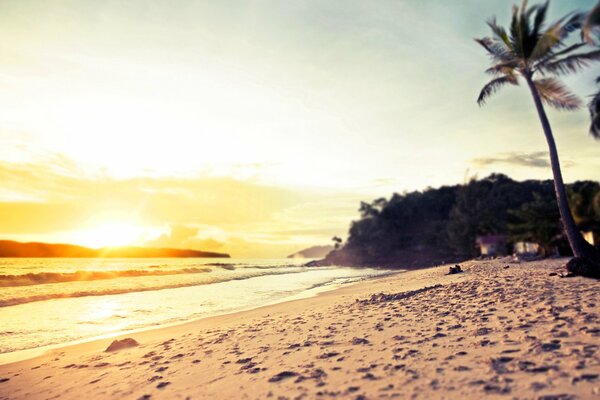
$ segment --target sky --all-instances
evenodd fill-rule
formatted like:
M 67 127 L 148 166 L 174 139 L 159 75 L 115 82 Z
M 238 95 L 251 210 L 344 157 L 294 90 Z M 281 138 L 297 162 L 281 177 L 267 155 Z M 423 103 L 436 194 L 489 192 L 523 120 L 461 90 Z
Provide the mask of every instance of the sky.
M 513 1 L 499 0 L 431 0 L 232 1 L 41 1 L 0 1 L 0 234 L 2 239 L 75 243 L 92 246 L 133 244 L 223 251 L 237 257 L 281 257 L 309 246 L 328 244 L 333 235 L 345 236 L 351 221 L 358 218 L 358 203 L 394 193 L 460 183 L 498 171 L 517 179 L 551 179 L 545 141 L 530 97 L 524 86 L 505 89 L 481 109 L 475 102 L 480 89 L 490 77 L 483 74 L 490 60 L 472 38 L 489 35 L 485 21 L 493 15 L 506 24 Z M 588 135 L 588 112 L 584 109 L 570 113 L 549 111 L 567 182 L 584 179 L 600 180 L 600 143 Z M 583 99 L 595 91 L 593 79 L 600 69 L 596 65 L 588 72 L 564 80 Z M 552 21 L 573 9 L 591 9 L 596 0 L 553 0 L 550 11 Z

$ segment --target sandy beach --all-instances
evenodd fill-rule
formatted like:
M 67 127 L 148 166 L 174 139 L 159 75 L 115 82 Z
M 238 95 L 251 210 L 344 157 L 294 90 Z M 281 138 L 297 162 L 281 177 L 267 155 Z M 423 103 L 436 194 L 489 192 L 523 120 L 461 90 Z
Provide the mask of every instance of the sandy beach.
M 572 399 L 600 398 L 600 319 L 598 315 L 599 281 L 582 278 L 562 278 L 554 274 L 565 263 L 564 259 L 517 263 L 505 260 L 463 262 L 464 274 L 446 275 L 448 265 L 408 272 L 351 285 L 313 297 L 130 335 L 140 345 L 112 352 L 105 351 L 115 338 L 64 347 L 39 357 L 0 366 L 0 399 L 74 399 L 89 398 L 162 399 L 297 399 L 340 398 L 363 399 L 386 398 L 449 399 L 467 398 Z

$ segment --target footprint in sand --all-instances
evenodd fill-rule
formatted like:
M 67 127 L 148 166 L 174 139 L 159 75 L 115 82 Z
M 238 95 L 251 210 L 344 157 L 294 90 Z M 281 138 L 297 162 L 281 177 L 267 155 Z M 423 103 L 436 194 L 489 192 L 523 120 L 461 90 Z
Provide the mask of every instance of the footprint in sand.
M 289 378 L 295 377 L 299 375 L 298 373 L 291 371 L 282 371 L 269 379 L 269 382 L 279 382 Z
M 541 345 L 541 350 L 547 352 L 557 350 L 561 348 L 561 345 L 558 340 L 556 340 L 549 343 L 545 343 Z

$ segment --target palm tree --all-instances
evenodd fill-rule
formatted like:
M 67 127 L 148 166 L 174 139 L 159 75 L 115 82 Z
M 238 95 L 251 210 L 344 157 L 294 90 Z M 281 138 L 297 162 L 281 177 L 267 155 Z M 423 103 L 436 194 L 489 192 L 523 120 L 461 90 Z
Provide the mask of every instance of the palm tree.
M 600 0 L 597 5 L 592 10 L 587 17 L 582 30 L 583 39 L 589 44 L 593 45 L 600 41 Z M 599 91 L 593 98 L 589 105 L 591 117 L 591 123 L 590 132 L 595 139 L 600 139 L 600 91 Z M 600 84 L 600 76 L 596 81 L 596 83 Z
M 595 61 L 600 61 L 600 49 L 590 50 L 589 44 L 583 40 L 567 45 L 566 41 L 574 31 L 581 29 L 587 15 L 583 13 L 572 13 L 545 27 L 549 2 L 528 7 L 527 0 L 524 0 L 521 7 L 513 6 L 512 19 L 508 31 L 497 23 L 495 17 L 487 22 L 494 36 L 475 40 L 491 55 L 493 65 L 486 72 L 494 75 L 494 79 L 484 86 L 477 101 L 480 106 L 485 104 L 486 100 L 499 89 L 506 85 L 518 85 L 520 80 L 525 81 L 531 93 L 547 142 L 554 181 L 555 191 L 563 227 L 574 256 L 598 261 L 600 257 L 591 245 L 585 241 L 577 228 L 570 211 L 560 166 L 559 158 L 552 130 L 543 104 L 562 110 L 573 110 L 581 107 L 581 101 L 566 89 L 556 77 L 579 71 Z

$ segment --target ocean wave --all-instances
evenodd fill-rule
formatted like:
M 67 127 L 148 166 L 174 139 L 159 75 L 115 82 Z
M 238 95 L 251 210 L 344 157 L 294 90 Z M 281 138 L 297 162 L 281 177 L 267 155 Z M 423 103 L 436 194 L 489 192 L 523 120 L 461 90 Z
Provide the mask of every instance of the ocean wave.
M 70 282 L 102 280 L 129 277 L 137 277 L 158 276 L 188 274 L 194 274 L 211 272 L 211 268 L 181 268 L 183 269 L 160 270 L 156 269 L 148 270 L 139 269 L 127 270 L 111 270 L 107 271 L 89 270 L 81 270 L 73 272 L 44 272 L 10 275 L 0 275 L 0 287 L 11 287 Z
M 235 276 L 218 276 L 202 281 L 193 281 L 170 284 L 140 287 L 118 288 L 109 288 L 97 290 L 88 290 L 69 292 L 56 292 L 0 299 L 0 308 L 28 303 L 55 299 L 81 297 L 96 296 L 115 295 L 129 293 L 181 288 L 181 287 L 200 286 L 230 281 L 243 280 L 265 276 L 293 274 L 307 272 L 307 268 L 299 268 L 294 270 L 263 272 L 258 272 Z
M 228 270 L 234 270 L 238 268 L 262 269 L 266 270 L 269 269 L 288 268 L 299 267 L 299 265 L 291 264 L 281 264 L 261 265 L 246 263 L 247 264 L 241 263 L 207 263 L 200 265 L 209 266 L 213 266 L 222 268 Z

